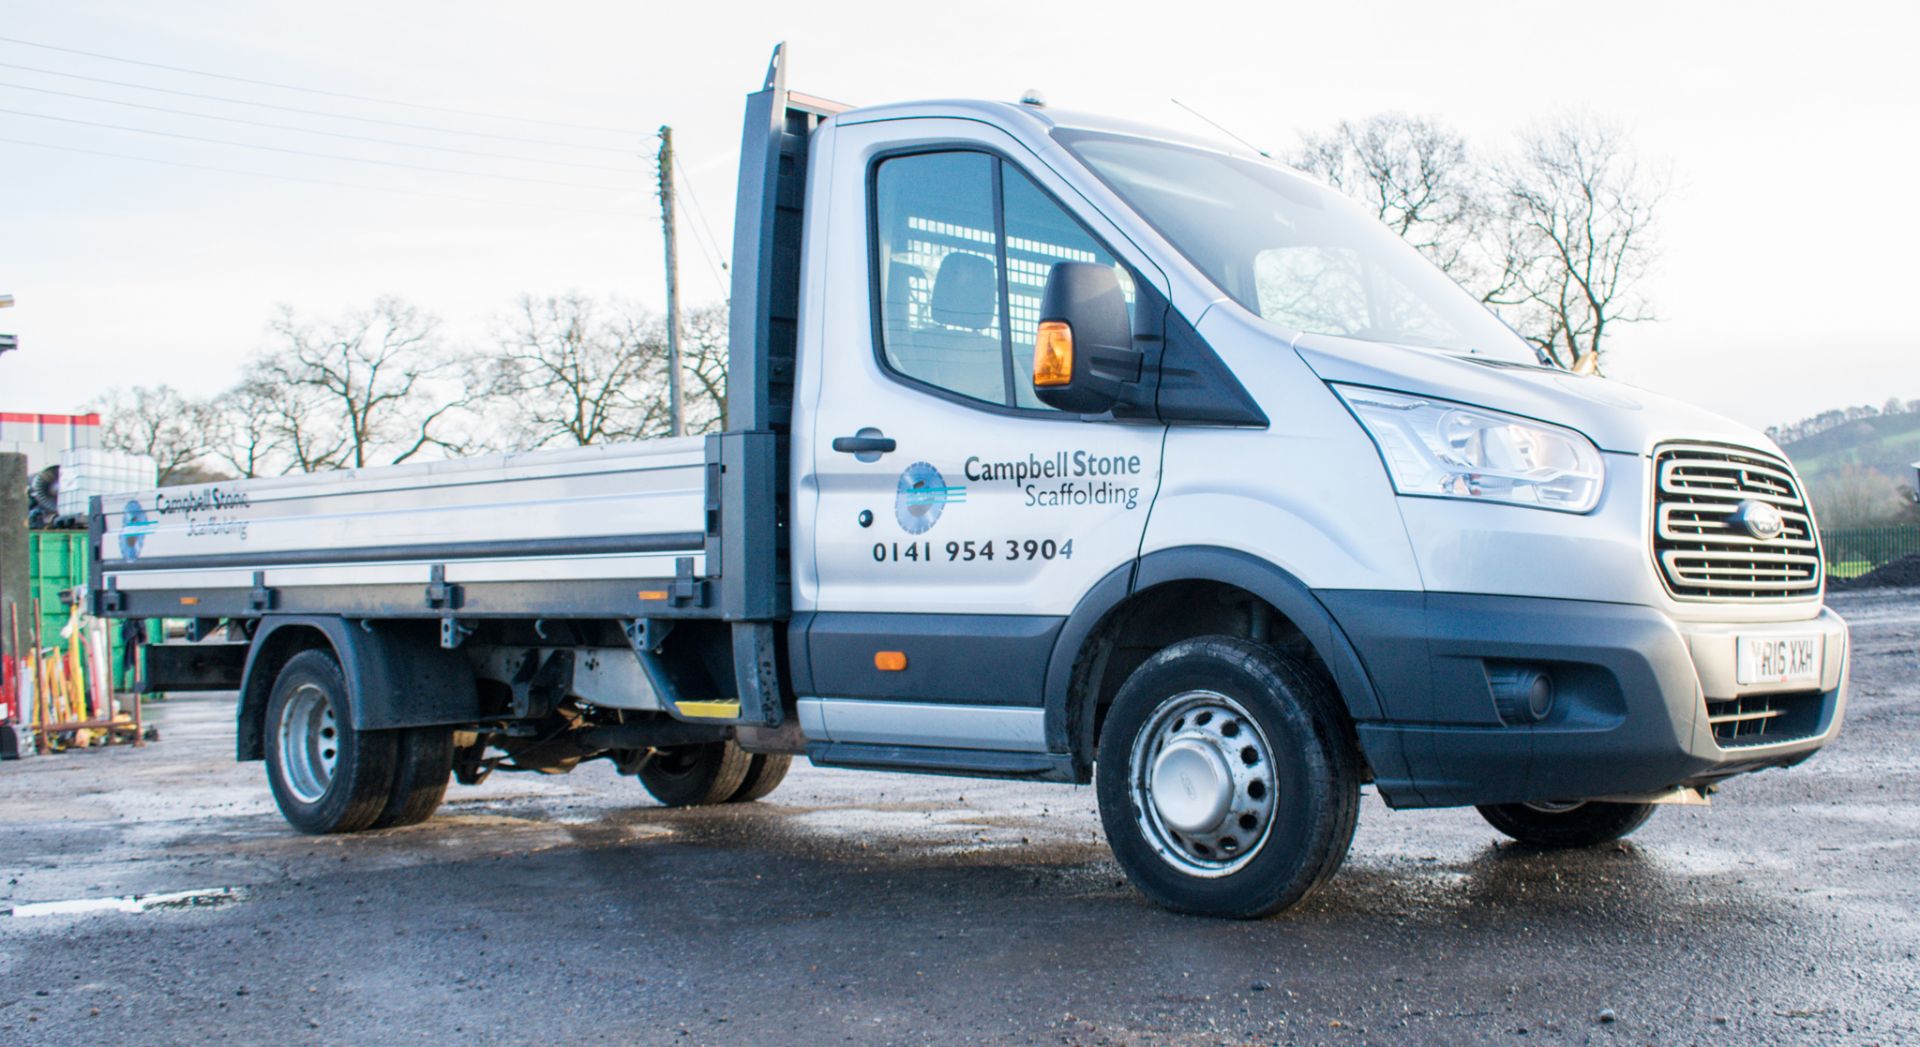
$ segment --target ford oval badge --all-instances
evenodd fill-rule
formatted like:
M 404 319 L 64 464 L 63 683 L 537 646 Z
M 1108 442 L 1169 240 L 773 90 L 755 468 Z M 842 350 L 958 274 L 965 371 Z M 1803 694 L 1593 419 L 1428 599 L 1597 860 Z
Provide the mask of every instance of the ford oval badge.
M 1785 529 L 1785 521 L 1780 511 L 1770 503 L 1750 499 L 1741 502 L 1735 509 L 1731 518 L 1733 524 L 1757 540 L 1770 541 L 1781 536 Z

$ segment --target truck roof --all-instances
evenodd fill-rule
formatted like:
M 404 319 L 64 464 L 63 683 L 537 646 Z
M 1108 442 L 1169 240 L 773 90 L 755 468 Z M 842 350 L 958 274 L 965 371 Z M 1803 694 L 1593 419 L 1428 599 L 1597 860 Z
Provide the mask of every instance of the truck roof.
M 1262 160 L 1257 152 L 1219 137 L 1197 135 L 1101 113 L 1078 110 L 1065 110 L 1022 103 L 972 99 L 935 99 L 853 107 L 832 117 L 835 123 L 852 124 L 892 119 L 942 117 L 979 120 L 1000 127 L 1022 126 L 1044 136 L 1057 128 L 1085 130 L 1175 143 Z

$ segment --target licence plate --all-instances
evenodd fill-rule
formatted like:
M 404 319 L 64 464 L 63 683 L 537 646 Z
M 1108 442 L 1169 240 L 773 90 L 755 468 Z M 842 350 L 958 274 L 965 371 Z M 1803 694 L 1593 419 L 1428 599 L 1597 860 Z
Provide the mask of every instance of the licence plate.
M 1820 676 L 1820 637 L 1816 636 L 1736 637 L 1736 679 L 1739 684 L 1765 684 L 1799 682 L 1817 683 Z

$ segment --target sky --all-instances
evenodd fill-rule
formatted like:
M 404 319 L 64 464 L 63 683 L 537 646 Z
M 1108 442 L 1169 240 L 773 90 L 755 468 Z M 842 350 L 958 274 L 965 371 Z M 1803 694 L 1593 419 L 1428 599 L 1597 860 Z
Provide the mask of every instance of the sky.
M 652 167 L 656 128 L 671 124 L 683 172 L 680 274 L 688 303 L 721 299 L 743 96 L 758 86 L 774 42 L 788 41 L 790 88 L 854 104 L 942 97 L 1015 98 L 1036 87 L 1053 103 L 1208 134 L 1173 98 L 1276 153 L 1308 131 L 1390 109 L 1435 116 L 1492 151 L 1530 123 L 1577 110 L 1619 123 L 1643 158 L 1671 173 L 1655 268 L 1644 285 L 1660 321 L 1619 330 L 1609 373 L 1762 427 L 1848 404 L 1920 397 L 1919 212 L 1907 182 L 1920 167 L 1920 6 L 1906 3 L 1255 3 L 718 3 L 673 5 L 555 0 L 535 5 L 492 0 L 294 3 L 0 0 L 0 291 L 18 299 L 0 318 L 23 348 L 0 357 L 0 411 L 66 412 L 118 386 L 167 383 L 196 396 L 231 385 L 280 305 L 323 316 L 396 293 L 445 318 L 451 337 L 478 343 L 523 293 L 617 295 L 659 308 L 665 273 Z M 318 136 L 258 124 L 297 126 L 360 138 Z M 177 69 L 76 55 L 74 49 Z

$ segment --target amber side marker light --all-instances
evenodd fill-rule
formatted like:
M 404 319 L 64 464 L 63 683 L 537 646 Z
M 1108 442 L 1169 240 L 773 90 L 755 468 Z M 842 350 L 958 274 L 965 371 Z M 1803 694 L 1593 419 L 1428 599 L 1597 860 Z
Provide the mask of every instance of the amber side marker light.
M 1054 387 L 1070 385 L 1072 379 L 1073 359 L 1073 342 L 1071 329 L 1067 323 L 1060 321 L 1047 321 L 1040 324 L 1037 331 L 1034 357 L 1033 384 L 1037 387 Z
M 887 672 L 902 671 L 907 667 L 907 658 L 903 651 L 876 651 L 874 658 L 874 662 L 876 669 Z

